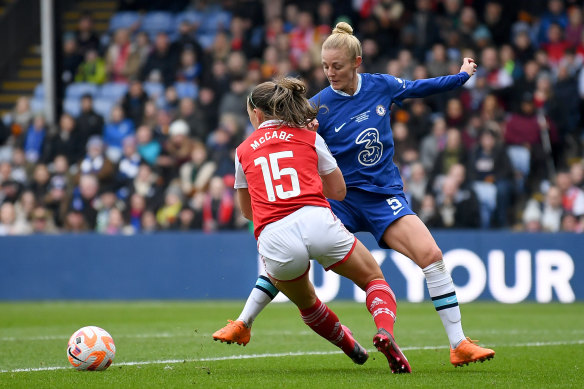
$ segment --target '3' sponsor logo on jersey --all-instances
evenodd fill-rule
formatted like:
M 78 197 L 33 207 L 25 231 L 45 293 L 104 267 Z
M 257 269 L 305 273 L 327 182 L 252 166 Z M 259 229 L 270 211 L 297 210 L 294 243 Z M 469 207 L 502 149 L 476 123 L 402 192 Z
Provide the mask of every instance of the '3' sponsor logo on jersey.
M 358 159 L 359 163 L 365 166 L 371 166 L 376 164 L 381 159 L 383 152 L 383 145 L 380 141 L 380 138 L 378 130 L 374 128 L 368 128 L 362 132 L 358 135 L 355 141 L 356 144 L 362 144 L 363 148 L 358 155 Z

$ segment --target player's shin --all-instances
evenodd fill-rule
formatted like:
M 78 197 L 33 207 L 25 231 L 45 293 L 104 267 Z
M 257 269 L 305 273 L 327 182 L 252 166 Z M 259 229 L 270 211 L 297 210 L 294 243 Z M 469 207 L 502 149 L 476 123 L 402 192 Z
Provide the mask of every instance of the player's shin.
M 257 280 L 255 285 L 251 292 L 241 313 L 237 320 L 243 321 L 247 327 L 251 327 L 255 319 L 264 308 L 275 298 L 279 291 L 272 283 L 266 275 L 260 275 Z
M 366 305 L 373 318 L 378 329 L 382 328 L 389 332 L 393 337 L 393 330 L 396 317 L 396 300 L 393 292 L 386 281 L 377 279 L 368 283 L 366 287 Z
M 351 336 L 347 336 L 337 316 L 327 305 L 323 303 L 317 298 L 316 302 L 312 307 L 305 309 L 300 309 L 300 313 L 303 320 L 309 327 L 319 335 L 343 350 L 344 353 L 350 356 L 354 352 L 355 342 Z
M 425 267 L 423 271 L 426 278 L 427 285 L 430 296 L 441 319 L 452 348 L 456 348 L 465 338 L 461 323 L 461 316 L 453 282 L 450 274 L 446 268 L 442 260 Z

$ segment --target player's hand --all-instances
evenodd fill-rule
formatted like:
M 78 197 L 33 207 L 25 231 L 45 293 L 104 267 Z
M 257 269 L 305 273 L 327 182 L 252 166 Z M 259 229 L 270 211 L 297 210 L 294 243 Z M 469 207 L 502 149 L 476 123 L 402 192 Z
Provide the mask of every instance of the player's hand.
M 307 124 L 307 129 L 313 131 L 317 132 L 319 125 L 319 123 L 317 119 L 313 119 L 310 123 Z
M 465 72 L 471 76 L 476 72 L 477 65 L 472 58 L 465 57 L 463 60 L 463 63 L 461 67 L 460 72 Z

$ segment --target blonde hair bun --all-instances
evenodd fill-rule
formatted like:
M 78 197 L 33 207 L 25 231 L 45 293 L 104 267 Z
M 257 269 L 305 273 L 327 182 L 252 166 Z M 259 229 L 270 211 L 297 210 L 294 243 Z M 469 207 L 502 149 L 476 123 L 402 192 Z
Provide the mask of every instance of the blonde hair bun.
M 341 22 L 337 23 L 333 31 L 331 32 L 334 34 L 344 34 L 353 35 L 353 29 L 348 23 L 344 22 Z

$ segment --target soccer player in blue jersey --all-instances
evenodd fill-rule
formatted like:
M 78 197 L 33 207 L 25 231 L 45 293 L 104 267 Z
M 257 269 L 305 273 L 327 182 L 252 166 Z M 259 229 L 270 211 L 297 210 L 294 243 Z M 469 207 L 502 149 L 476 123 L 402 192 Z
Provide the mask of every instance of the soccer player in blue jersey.
M 398 168 L 393 161 L 394 147 L 389 114 L 392 103 L 400 104 L 405 98 L 418 98 L 454 89 L 463 85 L 476 72 L 476 65 L 472 59 L 464 58 L 459 74 L 413 81 L 403 80 L 390 75 L 357 73 L 362 61 L 361 43 L 353 34 L 352 26 L 340 21 L 322 46 L 322 65 L 330 85 L 311 99 L 313 103 L 328 107 L 318 113 L 318 132 L 324 138 L 344 176 L 347 188 L 347 195 L 343 201 L 328 200 L 333 211 L 351 232 L 366 231 L 372 233 L 382 248 L 390 248 L 410 258 L 421 268 L 425 276 L 430 296 L 441 319 L 450 343 L 450 361 L 455 367 L 492 358 L 496 352 L 479 346 L 464 335 L 461 322 L 461 316 L 452 279 L 442 260 L 442 253 L 428 229 L 409 207 L 403 192 L 403 185 Z M 278 291 L 271 286 L 267 277 L 260 276 L 239 318 L 213 334 L 215 340 L 246 344 L 249 340 L 251 323 Z

